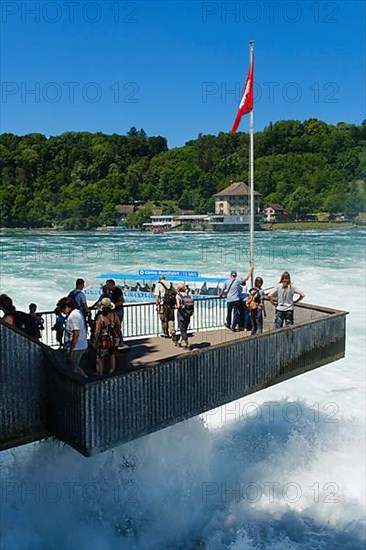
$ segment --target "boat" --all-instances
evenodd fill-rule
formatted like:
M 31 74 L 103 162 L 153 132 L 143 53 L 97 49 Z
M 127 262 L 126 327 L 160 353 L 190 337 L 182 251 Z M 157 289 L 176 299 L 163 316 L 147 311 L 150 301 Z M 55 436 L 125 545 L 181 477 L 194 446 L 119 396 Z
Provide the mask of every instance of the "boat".
M 169 283 L 175 285 L 180 282 L 184 282 L 191 292 L 194 299 L 202 299 L 206 297 L 216 297 L 220 295 L 221 287 L 227 278 L 222 277 L 203 276 L 197 271 L 189 270 L 185 271 L 152 269 L 141 269 L 136 273 L 102 273 L 96 276 L 96 279 L 100 279 L 104 281 L 111 279 L 115 280 L 118 286 L 122 288 L 126 302 L 139 302 L 143 303 L 155 301 L 155 295 L 151 290 L 157 282 L 160 275 L 164 275 Z M 103 282 L 99 285 L 94 285 L 87 287 L 84 291 L 88 301 L 96 301 L 102 293 Z

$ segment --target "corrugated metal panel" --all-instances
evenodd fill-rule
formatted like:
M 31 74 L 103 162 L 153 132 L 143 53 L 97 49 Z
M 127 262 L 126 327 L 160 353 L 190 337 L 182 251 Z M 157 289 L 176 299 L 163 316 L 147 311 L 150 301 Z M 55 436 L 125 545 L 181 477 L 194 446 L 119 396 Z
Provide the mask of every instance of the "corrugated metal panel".
M 137 371 L 86 384 L 70 378 L 54 368 L 47 368 L 48 389 L 46 395 L 41 395 L 44 390 L 42 352 L 40 346 L 28 340 L 26 344 L 20 335 L 0 325 L 3 346 L 1 372 L 6 390 L 2 390 L 1 433 L 19 433 L 27 427 L 42 428 L 42 403 L 47 405 L 47 413 L 55 434 L 84 454 L 90 455 L 181 421 L 283 380 L 340 358 L 344 354 L 345 342 L 345 314 L 338 313 L 323 316 L 313 321 L 300 324 L 289 328 L 214 346 L 176 357 L 168 362 L 148 366 Z M 20 386 L 19 381 L 25 382 Z
M 84 454 L 92 454 L 196 415 L 263 388 L 278 381 L 306 371 L 336 359 L 343 355 L 345 342 L 345 316 L 338 315 L 324 317 L 314 322 L 222 345 L 179 357 L 167 363 L 153 366 L 134 372 L 86 385 L 68 380 L 76 389 L 75 393 L 63 392 L 60 406 L 65 410 L 75 411 L 74 426 L 55 426 L 56 433 Z M 84 423 L 75 422 L 80 405 L 83 409 Z
M 21 437 L 46 435 L 47 431 L 45 427 L 45 396 L 46 382 L 44 365 L 45 359 L 40 345 L 16 331 L 12 330 L 0 322 L 0 341 L 1 345 L 0 360 L 0 443 L 5 445 L 9 438 L 14 436 Z

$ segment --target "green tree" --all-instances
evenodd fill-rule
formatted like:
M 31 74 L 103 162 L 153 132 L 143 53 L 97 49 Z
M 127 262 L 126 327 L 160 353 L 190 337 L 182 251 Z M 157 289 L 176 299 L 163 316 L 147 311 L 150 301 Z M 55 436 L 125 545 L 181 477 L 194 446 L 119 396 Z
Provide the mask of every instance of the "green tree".
M 143 129 L 133 128 L 125 135 L 79 132 L 69 132 L 48 138 L 36 133 L 20 136 L 0 134 L 0 188 L 2 225 L 13 227 L 61 226 L 75 229 L 115 223 L 115 205 L 120 204 L 151 202 L 162 205 L 164 210 L 193 209 L 200 214 L 213 210 L 213 195 L 233 181 L 247 181 L 249 149 L 249 136 L 241 131 L 233 135 L 222 132 L 217 135 L 202 135 L 180 147 L 168 150 L 166 138 L 159 136 L 148 137 Z M 270 123 L 264 131 L 255 133 L 255 173 L 256 189 L 262 194 L 263 202 L 278 202 L 300 213 L 325 209 L 354 215 L 364 210 L 366 169 L 366 124 L 355 125 L 341 122 L 332 126 L 314 118 L 303 122 L 292 120 Z
M 130 227 L 142 227 L 145 222 L 150 222 L 150 217 L 152 213 L 155 206 L 152 202 L 149 202 L 144 205 L 138 207 L 136 211 L 126 217 L 125 224 Z
M 289 196 L 285 201 L 285 205 L 291 212 L 296 214 L 297 220 L 300 215 L 312 212 L 315 206 L 315 202 L 313 194 L 306 187 L 300 186 L 292 193 Z

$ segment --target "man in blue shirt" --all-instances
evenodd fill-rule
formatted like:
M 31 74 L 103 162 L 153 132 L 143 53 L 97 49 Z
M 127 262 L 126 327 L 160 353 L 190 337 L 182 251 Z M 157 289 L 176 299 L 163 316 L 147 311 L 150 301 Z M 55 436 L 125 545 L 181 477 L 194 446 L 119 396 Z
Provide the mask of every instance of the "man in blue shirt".
M 86 296 L 83 290 L 85 287 L 85 283 L 84 279 L 78 278 L 76 281 L 76 285 L 74 290 L 70 292 L 68 296 L 74 300 L 76 307 L 76 309 L 80 310 L 84 317 L 85 321 L 85 326 L 87 318 L 90 314 L 90 309 L 87 304 Z
M 247 280 L 250 278 L 253 272 L 253 268 L 251 266 L 244 278 L 237 278 L 237 272 L 233 270 L 230 274 L 230 279 L 226 281 L 223 288 L 222 295 L 226 294 L 227 306 L 227 314 L 226 318 L 225 327 L 233 331 L 236 331 L 238 325 L 240 310 L 239 311 L 240 303 L 240 297 L 242 290 L 242 285 L 245 285 Z

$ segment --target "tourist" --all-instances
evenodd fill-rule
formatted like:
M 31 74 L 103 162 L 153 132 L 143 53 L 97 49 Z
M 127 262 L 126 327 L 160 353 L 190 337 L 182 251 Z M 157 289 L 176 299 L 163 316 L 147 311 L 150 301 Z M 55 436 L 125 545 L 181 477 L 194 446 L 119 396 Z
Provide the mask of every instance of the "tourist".
M 0 297 L 0 309 L 3 311 L 4 315 L 1 320 L 11 326 L 16 327 L 15 311 L 16 311 L 11 298 L 5 294 L 1 294 Z
M 44 321 L 40 314 L 37 313 L 37 305 L 34 303 L 30 303 L 28 307 L 29 307 L 29 314 L 31 318 L 32 322 L 32 326 L 34 333 L 34 338 L 38 340 L 40 340 L 42 336 L 42 332 L 44 329 Z
M 88 307 L 85 293 L 83 291 L 86 285 L 84 279 L 78 278 L 76 281 L 75 289 L 69 293 L 68 297 L 72 298 L 75 302 L 76 308 L 82 312 L 84 318 L 85 326 L 87 325 L 87 318 L 91 313 L 90 308 Z
M 225 282 L 221 295 L 222 296 L 226 295 L 227 305 L 227 313 L 225 327 L 235 332 L 237 329 L 239 323 L 240 309 L 240 298 L 242 291 L 242 287 L 251 276 L 253 272 L 253 268 L 251 266 L 244 278 L 237 278 L 237 271 L 231 271 L 229 280 Z
M 247 307 L 246 302 L 248 295 L 247 281 L 243 281 L 243 283 L 241 286 L 240 297 L 239 310 L 239 314 L 238 327 L 240 331 L 246 330 L 249 331 L 252 329 L 250 314 Z
M 3 311 L 4 315 L 1 319 L 9 325 L 16 328 L 31 337 L 35 339 L 35 326 L 32 318 L 30 314 L 25 312 L 16 310 L 12 300 L 8 295 L 2 294 L 0 297 L 0 309 Z
M 103 287 L 103 293 L 99 298 L 97 302 L 93 307 L 98 305 L 103 298 L 109 298 L 114 305 L 115 306 L 114 310 L 119 319 L 121 329 L 119 338 L 120 338 L 119 344 L 121 348 L 127 347 L 123 342 L 122 324 L 124 316 L 124 305 L 125 301 L 123 292 L 121 288 L 117 285 L 113 279 L 108 279 Z
M 84 378 L 88 378 L 86 374 L 81 368 L 80 363 L 83 357 L 87 355 L 88 347 L 85 319 L 82 310 L 78 308 L 75 300 L 69 297 L 65 297 L 58 301 L 57 306 L 66 317 L 65 323 L 64 344 L 64 348 L 66 352 L 66 359 L 68 364 L 72 369 L 74 373 L 77 373 Z
M 190 350 L 187 331 L 189 326 L 190 320 L 193 313 L 193 298 L 190 297 L 186 291 L 186 287 L 184 283 L 179 283 L 177 286 L 176 303 L 176 307 L 178 311 L 178 325 L 180 333 L 180 341 L 175 344 L 176 346 L 181 347 L 185 349 Z
M 157 283 L 155 289 L 156 305 L 156 309 L 158 313 L 163 331 L 163 335 L 160 337 L 167 338 L 171 338 L 174 342 L 176 341 L 175 320 L 176 292 L 174 288 L 166 283 L 165 275 L 160 275 Z
M 124 315 L 124 305 L 125 301 L 122 289 L 117 285 L 113 279 L 108 279 L 105 284 L 103 288 L 104 297 L 108 297 L 112 301 L 115 306 L 115 311 L 121 323 L 122 323 Z
M 53 325 L 51 330 L 57 331 L 56 332 L 56 341 L 58 342 L 59 346 L 58 350 L 61 350 L 63 346 L 63 338 L 65 327 L 65 317 L 62 313 L 61 309 L 57 306 L 54 311 L 56 318 L 55 324 Z
M 263 332 L 263 318 L 267 318 L 264 300 L 265 296 L 264 292 L 262 289 L 263 283 L 263 279 L 258 276 L 254 282 L 254 287 L 249 290 L 249 294 L 246 301 L 247 310 L 249 311 L 252 327 L 251 331 L 251 335 L 259 334 Z
M 115 305 L 109 298 L 105 297 L 99 302 L 98 309 L 99 312 L 96 317 L 96 323 L 94 337 L 94 345 L 97 351 L 96 370 L 97 374 L 101 376 L 103 373 L 104 361 L 107 357 L 109 360 L 109 373 L 111 374 L 115 371 L 116 361 L 115 359 L 119 344 L 119 340 L 121 329 L 120 321 L 115 311 Z
M 269 293 L 268 297 L 270 301 L 276 308 L 275 317 L 275 328 L 282 328 L 284 324 L 286 326 L 294 324 L 294 305 L 299 302 L 305 297 L 304 293 L 291 284 L 291 278 L 289 273 L 286 270 L 281 276 L 279 283 L 273 291 Z M 298 299 L 294 300 L 294 295 L 298 295 Z
M 200 290 L 200 294 L 203 295 L 207 295 L 208 293 L 208 289 L 207 284 L 208 283 L 204 282 Z
M 124 317 L 124 306 L 125 300 L 123 292 L 121 288 L 117 285 L 113 279 L 108 279 L 106 282 L 108 286 L 108 295 L 107 295 L 115 306 L 115 312 L 120 322 L 119 342 L 118 345 L 120 349 L 127 348 L 129 347 L 124 343 L 123 338 L 122 324 Z

